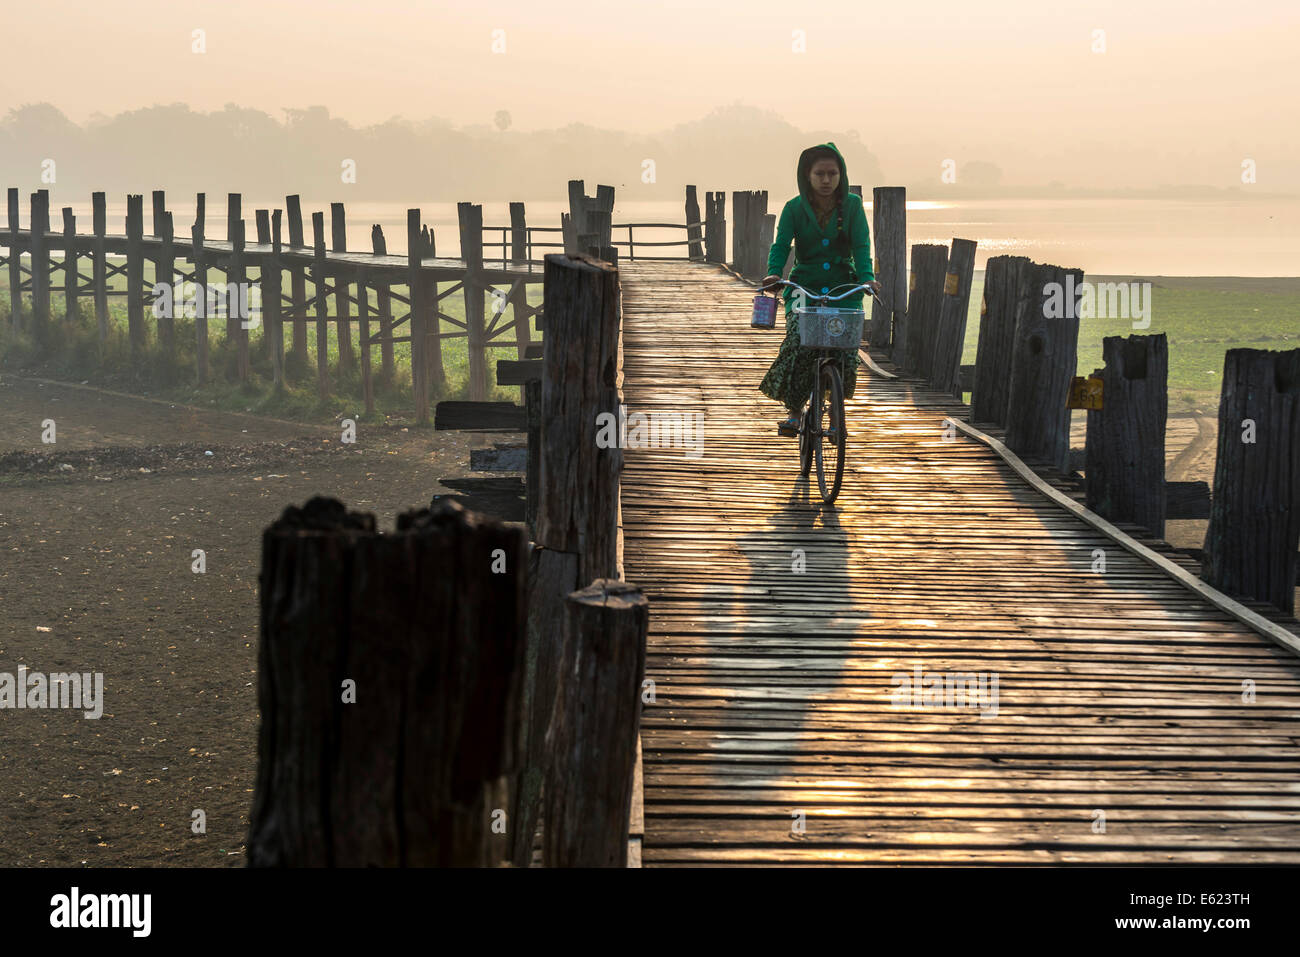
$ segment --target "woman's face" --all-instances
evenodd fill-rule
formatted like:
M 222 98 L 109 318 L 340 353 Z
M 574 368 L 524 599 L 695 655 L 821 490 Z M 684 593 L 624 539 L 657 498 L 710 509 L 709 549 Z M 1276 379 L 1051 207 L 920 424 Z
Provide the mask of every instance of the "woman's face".
M 820 199 L 827 200 L 834 196 L 838 188 L 840 178 L 839 165 L 833 158 L 825 157 L 815 161 L 810 170 L 810 178 L 813 191 Z

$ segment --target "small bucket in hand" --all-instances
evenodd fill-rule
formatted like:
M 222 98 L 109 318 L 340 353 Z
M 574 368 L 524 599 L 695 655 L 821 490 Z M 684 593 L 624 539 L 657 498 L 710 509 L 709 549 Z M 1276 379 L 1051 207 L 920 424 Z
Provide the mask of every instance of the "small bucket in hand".
M 754 297 L 751 327 L 763 329 L 774 329 L 775 325 L 778 299 L 775 295 L 769 296 L 761 294 Z

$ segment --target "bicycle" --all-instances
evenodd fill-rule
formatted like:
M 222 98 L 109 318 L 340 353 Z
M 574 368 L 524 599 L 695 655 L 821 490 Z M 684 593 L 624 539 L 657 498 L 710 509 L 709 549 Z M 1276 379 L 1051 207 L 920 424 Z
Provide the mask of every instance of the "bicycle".
M 819 487 L 824 503 L 833 503 L 841 487 L 844 467 L 846 438 L 843 386 L 838 353 L 845 349 L 857 350 L 861 341 L 864 310 L 835 308 L 829 304 L 840 301 L 861 291 L 870 296 L 875 294 L 868 284 L 858 285 L 839 295 L 815 294 L 788 279 L 763 287 L 762 292 L 788 286 L 802 293 L 806 302 L 814 305 L 796 306 L 794 313 L 799 325 L 801 348 L 814 350 L 817 356 L 815 373 L 807 407 L 801 416 L 799 429 L 800 477 L 808 477 L 815 457 Z

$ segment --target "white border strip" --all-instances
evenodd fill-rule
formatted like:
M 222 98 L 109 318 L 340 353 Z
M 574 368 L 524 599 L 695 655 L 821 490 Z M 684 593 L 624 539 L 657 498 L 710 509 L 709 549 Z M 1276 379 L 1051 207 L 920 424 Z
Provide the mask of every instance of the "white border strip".
M 1241 604 L 1134 539 L 1103 518 L 1049 485 L 1001 442 L 965 422 L 945 416 L 945 424 L 950 422 L 967 435 L 991 447 L 1025 480 L 1037 491 L 1115 541 L 1129 552 L 1165 573 L 1197 595 L 1300 657 L 1300 638 Z

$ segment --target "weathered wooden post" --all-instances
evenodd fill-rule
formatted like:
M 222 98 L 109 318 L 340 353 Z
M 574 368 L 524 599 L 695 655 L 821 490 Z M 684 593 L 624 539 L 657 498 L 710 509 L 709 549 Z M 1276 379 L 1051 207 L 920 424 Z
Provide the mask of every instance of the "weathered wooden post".
M 247 269 L 244 256 L 245 242 L 245 221 L 241 218 L 227 225 L 231 236 L 232 250 L 226 275 L 227 281 L 227 316 L 233 314 L 233 328 L 237 346 L 238 376 L 241 382 L 248 382 L 251 372 L 248 319 L 250 315 L 247 287 Z
M 1166 510 L 1165 457 L 1168 352 L 1165 334 L 1103 338 L 1102 408 L 1088 410 L 1085 470 L 1087 508 L 1112 521 L 1132 523 L 1146 528 L 1156 539 L 1164 537 Z
M 242 227 L 242 195 L 237 193 L 229 193 L 228 197 L 226 230 L 228 243 L 232 245 L 232 252 L 225 270 L 226 294 L 227 305 L 226 314 L 226 337 L 228 342 L 233 344 L 238 342 L 238 323 L 237 310 L 230 308 L 230 303 L 238 300 L 231 298 L 231 288 L 235 281 L 234 273 L 237 266 L 237 257 L 234 251 L 237 235 Z
M 407 248 L 408 266 L 407 273 L 409 304 L 409 332 L 413 395 L 415 404 L 418 425 L 428 424 L 429 382 L 426 341 L 428 335 L 427 322 L 427 313 L 431 311 L 436 316 L 438 305 L 436 298 L 430 303 L 421 267 L 422 255 L 421 218 L 420 209 L 407 209 Z
M 767 257 L 774 239 L 777 219 L 776 214 L 766 213 L 762 216 L 759 226 L 759 231 L 752 266 L 754 279 L 761 280 L 766 273 L 766 265 Z
M 960 367 L 964 343 L 976 248 L 975 241 L 954 238 L 943 283 L 942 295 L 933 344 L 933 356 L 930 383 L 936 391 L 952 393 L 959 401 L 962 397 Z
M 1070 411 L 1067 406 L 1070 384 L 1076 372 L 1079 307 L 1084 273 L 1051 265 L 1035 265 L 1030 276 L 1030 294 L 1026 308 L 1017 324 L 1012 350 L 1005 445 L 1023 458 L 1046 463 L 1068 475 L 1069 469 L 1069 435 Z
M 7 191 L 7 211 L 9 231 L 8 254 L 8 268 L 10 307 L 10 322 L 21 328 L 23 324 L 21 320 L 22 310 L 21 283 L 21 248 L 18 235 L 20 227 L 20 199 L 18 187 L 10 187 Z
M 469 366 L 469 398 L 472 402 L 485 400 L 487 396 L 487 367 L 484 316 L 485 281 L 483 277 L 482 222 L 482 206 L 463 201 L 457 205 L 460 237 L 461 260 L 465 263 L 464 297 Z
M 467 511 L 455 503 L 399 516 L 395 533 L 378 534 L 373 515 L 347 512 L 334 500 L 316 499 L 289 510 L 263 534 L 260 586 L 261 629 L 258 656 L 258 766 L 248 842 L 249 866 L 337 867 L 499 866 L 508 862 L 513 819 L 503 835 L 494 828 L 498 809 L 509 808 L 520 759 L 519 730 L 524 671 L 527 552 L 522 530 Z
M 732 233 L 732 257 L 730 263 L 732 269 L 744 276 L 745 265 L 748 260 L 748 222 L 750 207 L 747 191 L 732 191 L 731 199 L 733 212 Z
M 308 360 L 307 304 L 306 293 L 306 267 L 300 262 L 292 261 L 289 268 L 291 311 L 293 330 L 291 351 L 295 364 L 300 368 L 305 368 Z M 290 249 L 297 251 L 305 248 L 304 233 L 299 195 L 286 196 L 288 243 Z
M 324 213 L 315 211 L 312 215 L 313 235 L 313 263 L 312 280 L 314 288 L 314 300 L 316 359 L 319 398 L 323 400 L 327 398 L 330 390 L 328 367 L 328 315 L 327 292 L 327 260 L 325 244 Z
M 371 363 L 372 359 L 371 350 L 369 291 L 365 281 L 365 271 L 359 265 L 356 269 L 356 287 L 358 310 L 358 328 L 361 353 L 362 388 L 366 414 L 373 414 L 375 409 Z
M 529 592 L 529 669 L 526 738 L 529 743 L 517 818 L 528 828 L 515 847 L 515 863 L 526 863 L 541 776 L 545 775 L 547 794 L 552 790 L 551 730 L 564 663 L 564 605 L 566 597 L 582 582 L 617 575 L 618 487 L 623 455 L 617 441 L 619 402 L 617 383 L 619 327 L 618 273 L 614 266 L 585 256 L 547 255 L 544 261 L 546 336 L 544 373 L 530 406 L 528 509 L 535 517 L 534 579 Z
M 191 229 L 192 248 L 191 259 L 194 268 L 195 298 L 196 376 L 199 385 L 206 384 L 209 376 L 209 349 L 207 315 L 208 292 L 207 267 L 207 256 L 204 249 L 205 235 L 205 194 L 199 192 L 197 199 L 196 220 Z
M 151 195 L 152 201 L 152 237 L 159 238 L 163 237 L 162 227 L 166 212 L 165 190 L 154 190 Z
M 127 246 L 126 253 L 128 331 L 133 358 L 139 358 L 145 344 L 145 330 L 143 316 L 144 297 L 143 286 L 143 194 L 129 194 L 127 198 L 126 229 Z
M 909 301 L 908 347 L 906 357 L 905 371 L 928 381 L 933 371 L 934 347 L 942 304 L 944 283 L 948 262 L 948 247 L 941 244 L 914 244 L 911 248 L 911 269 Z
M 705 234 L 706 260 L 713 263 L 726 263 L 727 240 L 725 212 L 726 193 L 709 191 L 705 196 L 706 211 Z
M 1291 615 L 1295 612 L 1297 549 L 1300 545 L 1300 348 L 1284 352 L 1233 348 L 1226 353 L 1219 415 L 1217 453 L 1210 519 L 1205 540 L 1203 575 L 1210 584 L 1231 594 L 1266 602 Z
M 527 231 L 525 211 L 525 204 L 521 202 L 509 202 L 509 209 L 511 228 L 510 232 L 511 238 L 510 262 L 514 265 L 522 265 L 528 262 L 527 245 Z
M 873 226 L 872 231 L 875 278 L 881 283 L 884 300 L 872 298 L 868 341 L 872 348 L 889 349 L 896 365 L 903 366 L 907 360 L 908 335 L 906 318 L 908 307 L 905 187 L 876 187 L 873 191 Z
M 43 331 L 48 322 L 50 313 L 50 258 L 46 239 L 49 229 L 49 191 L 42 189 L 31 194 L 30 222 L 30 261 L 33 326 Z
M 183 287 L 178 289 L 174 284 L 175 268 L 174 222 L 172 213 L 164 210 L 156 227 L 161 240 L 155 262 L 154 287 L 162 283 L 168 289 L 172 308 L 164 311 L 158 320 L 159 343 L 165 356 L 170 360 L 175 356 L 174 318 L 178 309 L 183 309 Z
M 1005 426 L 1012 347 L 1017 321 L 1028 300 L 1032 262 L 1027 257 L 1002 255 L 989 258 L 986 263 L 984 289 L 971 400 L 971 420 Z
M 386 275 L 376 281 L 377 297 L 377 311 L 380 331 L 381 363 L 381 379 L 386 386 L 391 386 L 394 380 L 393 339 L 393 321 L 389 280 Z M 387 256 L 386 242 L 381 226 L 375 223 L 372 227 L 372 248 L 375 256 Z
M 356 362 L 351 337 L 349 285 L 347 278 L 347 270 L 341 268 L 335 276 L 334 291 L 336 337 L 338 342 L 339 362 L 340 370 L 355 370 Z M 347 252 L 346 225 L 344 203 L 331 203 L 331 251 L 338 253 Z
M 596 195 L 594 199 L 594 206 L 588 205 L 590 209 L 599 215 L 594 219 L 589 219 L 589 228 L 598 233 L 597 245 L 603 250 L 612 246 L 612 215 L 615 203 L 615 187 L 607 185 L 598 185 Z
M 702 235 L 700 227 L 700 211 L 697 194 L 697 188 L 693 185 L 686 185 L 685 216 L 687 226 L 688 252 L 688 258 L 692 261 L 702 261 L 704 257 L 703 248 L 701 241 Z
M 77 297 L 79 278 L 75 217 L 71 206 L 62 208 L 64 248 L 65 253 L 63 265 L 64 281 L 64 313 L 67 320 L 76 321 L 78 317 Z
M 108 330 L 106 230 L 106 202 L 105 193 L 101 191 L 92 193 L 92 225 L 94 237 L 92 244 L 92 284 L 94 307 L 97 324 L 99 341 L 102 343 L 107 340 Z
M 264 320 L 266 324 L 265 335 L 269 338 L 273 377 L 273 387 L 277 392 L 283 388 L 284 342 L 282 315 L 282 211 L 277 209 L 272 212 L 270 227 L 270 239 L 271 251 L 269 257 L 263 260 L 261 275 Z
M 553 772 L 547 779 L 543 857 L 548 866 L 625 867 L 641 702 L 640 687 L 645 671 L 648 604 L 638 587 L 604 578 L 568 596 L 565 605 L 565 638 L 554 723 Z
M 567 185 L 569 205 L 568 220 L 566 224 L 562 213 L 562 227 L 568 227 L 564 233 L 565 253 L 571 256 L 578 253 L 582 234 L 587 233 L 586 217 L 587 203 L 584 180 L 570 180 Z

